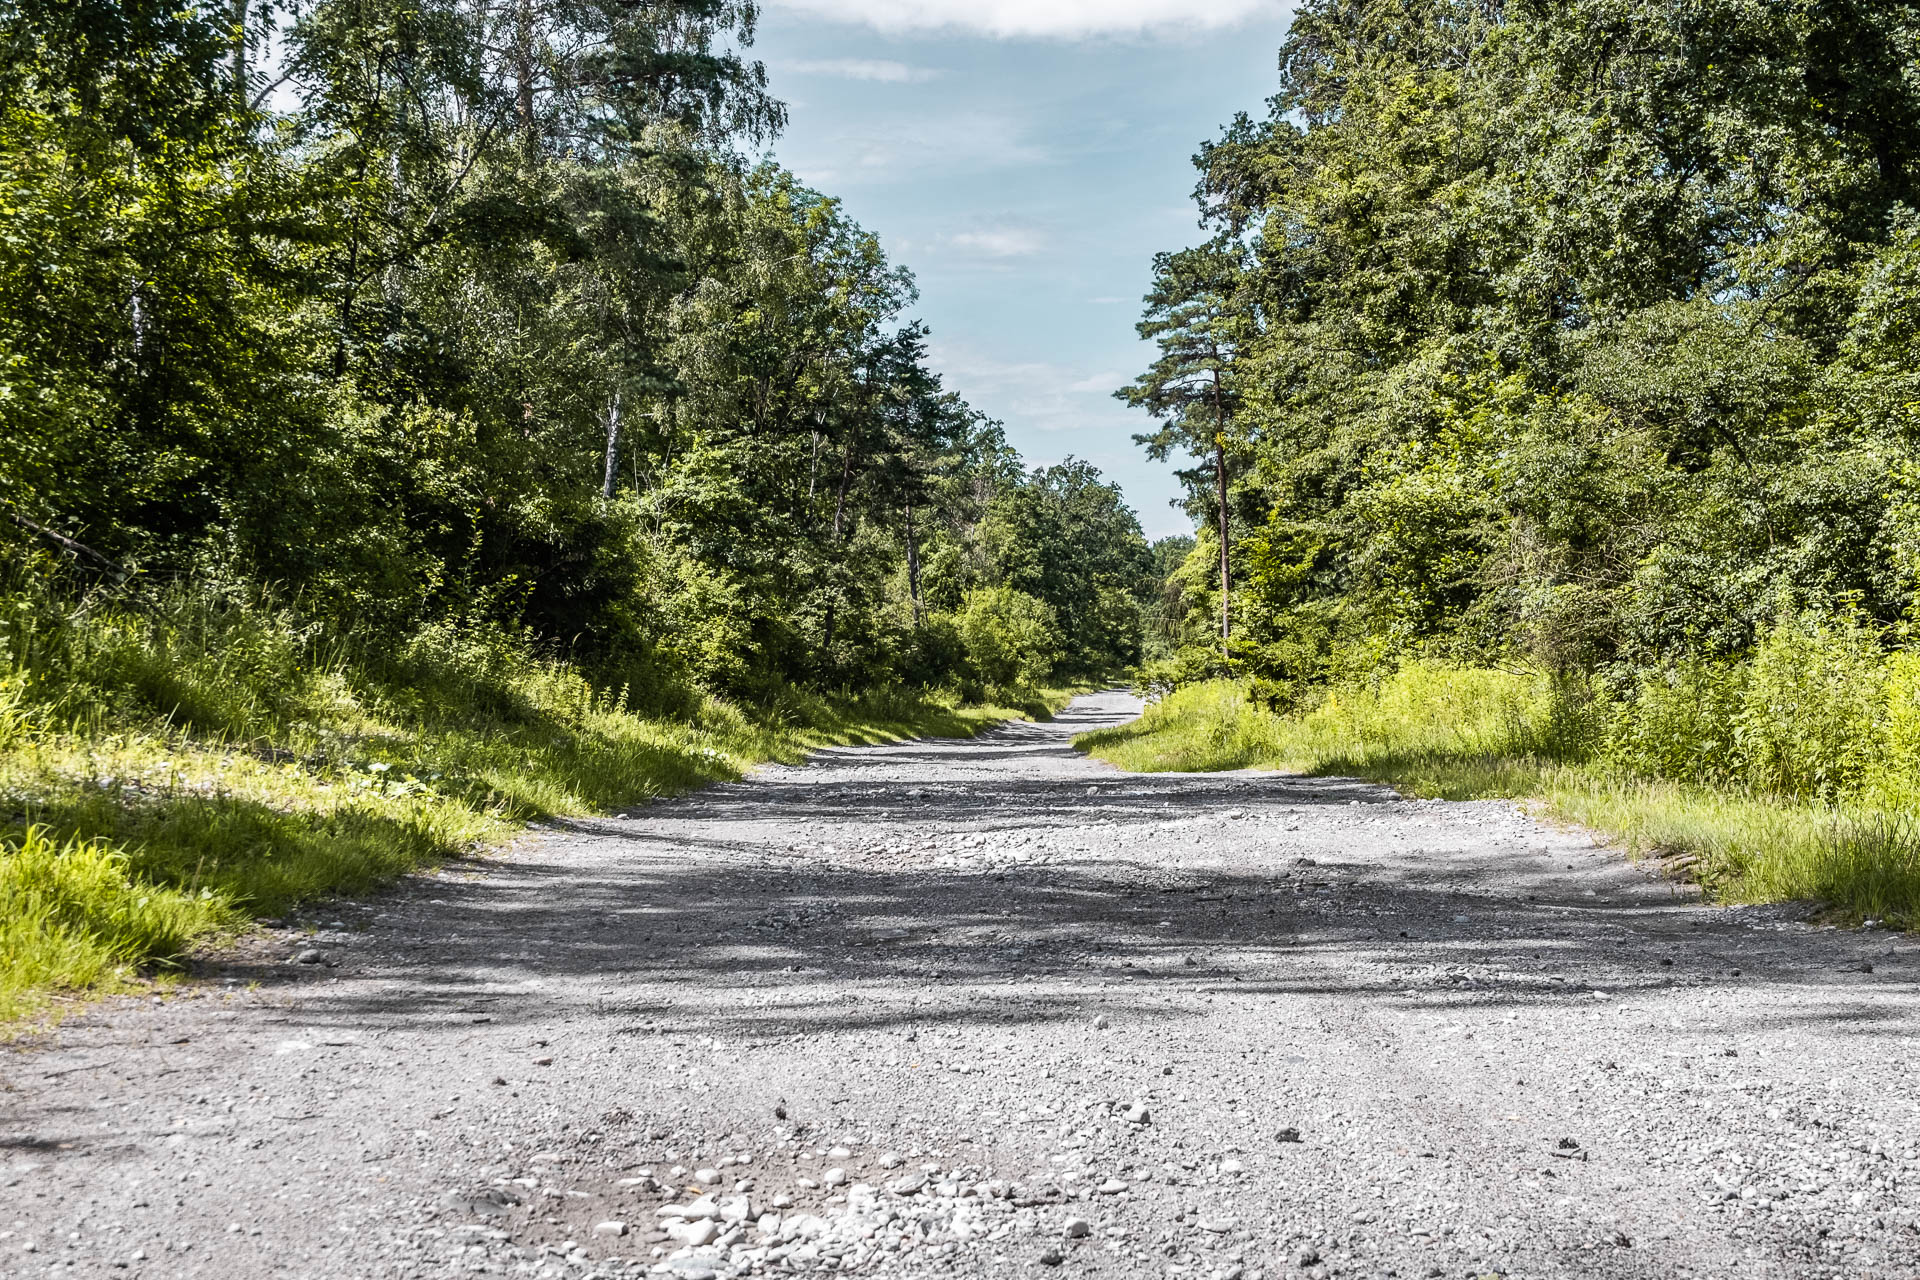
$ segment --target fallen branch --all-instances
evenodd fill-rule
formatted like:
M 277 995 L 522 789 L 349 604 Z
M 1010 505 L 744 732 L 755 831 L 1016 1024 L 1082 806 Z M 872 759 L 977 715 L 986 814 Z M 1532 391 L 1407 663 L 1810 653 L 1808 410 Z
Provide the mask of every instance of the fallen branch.
M 89 563 L 113 576 L 116 582 L 124 582 L 130 575 L 129 571 L 107 556 L 85 544 L 31 520 L 13 509 L 7 508 L 4 513 L 16 525 L 51 542 L 77 560 Z

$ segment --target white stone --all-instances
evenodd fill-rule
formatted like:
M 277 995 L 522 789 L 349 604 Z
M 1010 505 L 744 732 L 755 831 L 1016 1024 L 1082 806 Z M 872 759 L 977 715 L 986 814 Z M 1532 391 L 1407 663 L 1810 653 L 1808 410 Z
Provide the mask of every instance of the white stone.
M 1091 1225 L 1086 1219 L 1078 1217 L 1071 1217 L 1066 1220 L 1063 1230 L 1066 1237 L 1072 1239 L 1078 1239 L 1085 1238 L 1091 1235 L 1092 1229 Z
M 626 1222 L 609 1220 L 595 1224 L 592 1230 L 595 1235 L 623 1236 L 627 1234 L 628 1228 Z
M 710 1219 L 700 1220 L 669 1225 L 666 1229 L 670 1237 L 681 1241 L 691 1247 L 698 1248 L 710 1243 L 720 1235 L 720 1229 L 717 1223 Z

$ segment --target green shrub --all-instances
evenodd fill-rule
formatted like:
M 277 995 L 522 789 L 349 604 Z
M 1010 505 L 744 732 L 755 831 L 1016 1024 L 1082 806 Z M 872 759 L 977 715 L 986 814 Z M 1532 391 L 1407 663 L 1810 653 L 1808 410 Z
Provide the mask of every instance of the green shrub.
M 1855 625 L 1799 615 L 1768 628 L 1747 660 L 1696 658 L 1632 675 L 1626 695 L 1612 709 L 1605 754 L 1614 767 L 1636 775 L 1706 783 L 1738 783 L 1786 796 L 1832 798 L 1855 793 L 1880 770 L 1892 746 L 1886 735 L 1895 709 L 1889 702 L 1889 660 L 1872 634 Z
M 1903 799 L 1910 804 L 1920 804 L 1920 650 L 1908 649 L 1893 654 L 1887 662 L 1884 685 L 1885 703 L 1883 726 L 1884 751 L 1871 782 L 1873 788 L 1889 798 Z
M 1721 660 L 1691 659 L 1667 667 L 1632 672 L 1624 697 L 1613 705 L 1605 733 L 1604 756 L 1613 767 L 1628 774 L 1682 781 L 1731 780 L 1739 775 L 1739 720 L 1746 695 L 1747 673 L 1742 666 Z
M 968 591 L 956 623 L 971 666 L 990 691 L 1001 692 L 1018 691 L 1034 688 L 1051 673 L 1062 652 L 1053 609 L 1031 595 L 1003 586 Z
M 1859 626 L 1803 616 L 1780 622 L 1763 636 L 1752 657 L 1738 719 L 1738 755 L 1747 780 L 1755 787 L 1785 795 L 1832 798 L 1856 792 L 1872 770 L 1883 746 L 1882 723 L 1885 716 L 1886 658 L 1876 638 Z

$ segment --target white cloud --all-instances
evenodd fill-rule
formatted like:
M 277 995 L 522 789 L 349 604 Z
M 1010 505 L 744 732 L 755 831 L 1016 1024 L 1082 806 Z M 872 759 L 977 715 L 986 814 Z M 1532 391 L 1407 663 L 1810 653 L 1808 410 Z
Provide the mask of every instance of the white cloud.
M 1030 139 L 1023 122 L 992 112 L 965 111 L 934 115 L 896 116 L 869 122 L 867 127 L 826 139 L 836 163 L 821 167 L 801 167 L 808 180 L 837 190 L 856 184 L 884 184 L 918 180 L 923 173 L 999 173 L 1011 168 L 1049 163 L 1050 153 Z
M 785 64 L 784 69 L 801 74 L 819 75 L 851 80 L 898 84 L 923 83 L 936 79 L 941 73 L 937 70 L 912 66 L 898 61 L 874 59 L 831 59 L 800 61 Z
M 995 258 L 1007 258 L 1031 256 L 1040 253 L 1045 247 L 1045 238 L 1033 230 L 1011 227 L 1000 227 L 960 233 L 949 237 L 949 244 L 956 248 Z
M 936 339 L 930 352 L 933 363 L 976 407 L 993 416 L 1014 419 L 1028 430 L 1041 433 L 1094 432 L 1102 442 L 1127 441 L 1128 435 L 1115 428 L 1142 429 L 1129 410 L 1110 398 L 1113 390 L 1127 381 L 1124 376 L 1075 368 L 1053 362 L 1005 360 L 984 353 L 968 344 L 944 342 Z
M 1231 26 L 1257 13 L 1276 8 L 1274 0 L 772 0 L 776 6 L 836 21 L 862 23 L 886 32 L 957 30 L 999 37 L 1071 37 L 1210 30 Z

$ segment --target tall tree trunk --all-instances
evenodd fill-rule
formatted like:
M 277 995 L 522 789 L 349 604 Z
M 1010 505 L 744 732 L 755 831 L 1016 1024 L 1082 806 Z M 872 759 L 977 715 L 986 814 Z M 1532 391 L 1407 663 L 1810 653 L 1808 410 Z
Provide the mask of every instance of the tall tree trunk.
M 1213 401 L 1216 421 L 1215 450 L 1218 514 L 1218 529 L 1220 545 L 1221 617 L 1220 621 L 1223 659 L 1229 658 L 1231 587 L 1229 544 L 1228 488 L 1224 450 L 1225 413 L 1218 370 L 1213 375 Z
M 249 102 L 247 58 L 247 22 L 248 0 L 232 0 L 231 7 L 234 41 L 232 56 L 232 68 L 233 88 L 236 99 L 243 109 Z
M 607 417 L 607 435 L 603 490 L 603 498 L 611 500 L 615 492 L 621 435 L 621 395 L 617 390 L 612 397 Z
M 843 466 L 837 494 L 832 528 L 833 536 L 837 543 L 841 538 L 846 499 L 850 482 L 853 441 L 850 435 L 843 454 Z
M 905 507 L 907 561 L 909 576 L 910 595 L 913 606 L 916 628 L 923 623 L 923 609 L 920 585 L 920 570 L 914 526 L 912 505 L 909 501 Z
M 529 161 L 534 157 L 536 145 L 534 113 L 534 27 L 533 0 L 516 0 L 513 48 L 516 82 L 516 114 L 521 135 L 523 151 Z
M 1228 657 L 1228 642 L 1230 638 L 1230 625 L 1231 581 L 1230 572 L 1226 470 L 1224 452 L 1223 436 L 1216 435 L 1216 469 L 1220 550 L 1220 572 L 1222 597 L 1221 614 L 1222 658 Z

